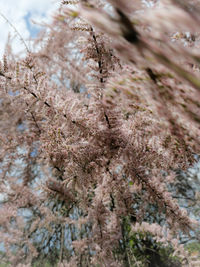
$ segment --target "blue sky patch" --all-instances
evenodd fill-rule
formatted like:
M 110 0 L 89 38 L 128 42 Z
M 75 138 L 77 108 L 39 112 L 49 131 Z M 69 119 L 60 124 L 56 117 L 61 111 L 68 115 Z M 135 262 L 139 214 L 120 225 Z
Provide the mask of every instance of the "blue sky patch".
M 24 16 L 24 19 L 26 23 L 27 29 L 29 30 L 30 34 L 30 35 L 32 38 L 36 37 L 40 30 L 39 28 L 32 23 L 31 18 L 32 15 L 31 12 L 28 12 L 26 16 Z

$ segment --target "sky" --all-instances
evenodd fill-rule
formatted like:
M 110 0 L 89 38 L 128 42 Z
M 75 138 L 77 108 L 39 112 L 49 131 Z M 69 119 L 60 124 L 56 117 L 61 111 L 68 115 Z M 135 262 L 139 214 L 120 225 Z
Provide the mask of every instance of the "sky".
M 28 39 L 31 37 L 35 37 L 39 31 L 40 27 L 32 22 L 33 20 L 37 22 L 51 22 L 53 12 L 58 8 L 61 1 L 55 0 L 0 0 L 0 13 L 2 13 L 17 30 L 23 38 L 28 44 Z M 13 38 L 16 34 L 7 21 L 0 16 L 0 59 L 4 53 L 5 44 L 7 40 L 9 32 Z M 23 44 L 21 42 L 18 37 L 15 37 L 13 43 L 13 50 L 16 54 L 20 51 L 24 50 Z
M 35 37 L 39 31 L 40 27 L 31 21 L 42 22 L 51 22 L 53 12 L 60 6 L 61 0 L 0 0 L 0 14 L 7 18 L 10 23 L 14 26 L 26 42 L 29 45 L 28 39 L 31 37 Z M 17 35 L 7 21 L 0 16 L 0 60 L 4 54 L 4 50 L 8 35 L 10 33 L 12 38 Z M 16 54 L 17 53 L 24 50 L 24 46 L 17 36 L 15 38 L 12 44 L 13 50 Z M 140 0 L 148 6 L 152 6 L 155 0 Z

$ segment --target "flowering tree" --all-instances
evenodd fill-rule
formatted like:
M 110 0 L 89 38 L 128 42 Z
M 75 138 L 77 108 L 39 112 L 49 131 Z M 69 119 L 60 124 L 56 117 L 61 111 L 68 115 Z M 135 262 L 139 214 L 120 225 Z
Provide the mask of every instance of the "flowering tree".
M 13 264 L 31 264 L 38 256 L 39 252 L 53 253 L 58 258 L 60 266 L 141 266 L 148 264 L 137 258 L 135 248 L 148 232 L 156 244 L 172 248 L 183 267 L 193 263 L 179 241 L 182 233 L 190 235 L 190 230 L 195 229 L 196 222 L 189 217 L 186 210 L 181 209 L 168 190 L 168 185 L 176 183 L 176 171 L 188 168 L 195 161 L 194 154 L 199 154 L 199 116 L 200 112 L 199 95 L 200 90 L 199 67 L 200 58 L 198 53 L 199 43 L 198 27 L 200 23 L 199 12 L 199 1 L 183 1 L 175 0 L 154 2 L 154 8 L 146 8 L 141 0 L 133 3 L 123 0 L 63 1 L 60 9 L 55 14 L 53 23 L 47 26 L 35 42 L 35 53 L 28 50 L 26 57 L 22 59 L 13 55 L 8 44 L 0 70 L 0 120 L 1 178 L 0 185 L 2 196 L 0 218 L 0 230 L 2 243 L 6 257 Z M 149 266 L 164 266 L 160 259 L 155 260 L 151 254 Z

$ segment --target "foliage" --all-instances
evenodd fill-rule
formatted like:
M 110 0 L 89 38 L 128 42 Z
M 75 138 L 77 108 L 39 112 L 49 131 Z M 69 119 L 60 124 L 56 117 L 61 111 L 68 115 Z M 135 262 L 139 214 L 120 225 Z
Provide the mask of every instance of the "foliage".
M 200 243 L 195 241 L 188 243 L 186 247 L 186 248 L 189 252 L 190 256 L 192 256 L 199 259 L 198 260 L 200 259 Z
M 13 55 L 8 43 L 0 68 L 0 134 L 1 174 L 0 187 L 2 194 L 0 209 L 0 233 L 6 255 L 14 266 L 29 266 L 47 255 L 52 266 L 58 262 L 58 266 L 137 266 L 142 265 L 152 266 L 168 264 L 176 266 L 198 266 L 198 259 L 190 256 L 181 243 L 183 234 L 189 237 L 198 223 L 179 205 L 170 188 L 180 184 L 177 173 L 190 167 L 195 161 L 194 155 L 199 154 L 200 137 L 199 132 L 200 115 L 199 92 L 200 87 L 199 64 L 199 1 L 170 0 L 154 1 L 154 8 L 145 8 L 143 1 L 107 0 L 83 1 L 64 1 L 55 15 L 51 25 L 47 25 L 35 41 L 35 50 L 31 51 L 27 48 L 27 55 L 23 58 Z

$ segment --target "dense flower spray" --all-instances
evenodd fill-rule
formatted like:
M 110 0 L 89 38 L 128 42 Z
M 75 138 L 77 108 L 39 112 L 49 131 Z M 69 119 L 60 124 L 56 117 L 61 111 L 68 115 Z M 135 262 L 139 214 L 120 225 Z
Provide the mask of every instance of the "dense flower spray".
M 53 251 L 59 251 L 59 266 L 114 266 L 137 266 L 137 261 L 128 248 L 127 241 L 131 234 L 139 232 L 151 233 L 156 241 L 173 247 L 175 255 L 179 256 L 184 267 L 194 264 L 179 241 L 180 233 L 189 234 L 196 224 L 180 206 L 168 191 L 168 184 L 177 179 L 175 174 L 178 169 L 187 169 L 194 161 L 194 154 L 199 154 L 200 136 L 200 117 L 199 32 L 199 1 L 180 1 L 176 0 L 151 1 L 155 8 L 146 8 L 141 1 L 106 1 L 63 1 L 61 7 L 55 14 L 53 22 L 40 34 L 35 42 L 36 52 L 27 51 L 27 56 L 22 59 L 13 56 L 8 46 L 0 67 L 0 131 L 1 173 L 0 188 L 3 193 L 3 199 L 0 209 L 0 233 L 6 253 L 5 259 L 9 259 L 13 264 L 29 264 L 35 260 L 41 251 L 51 251 L 53 242 L 57 242 Z M 156 208 L 155 213 L 163 218 L 162 223 L 146 221 L 151 204 Z

